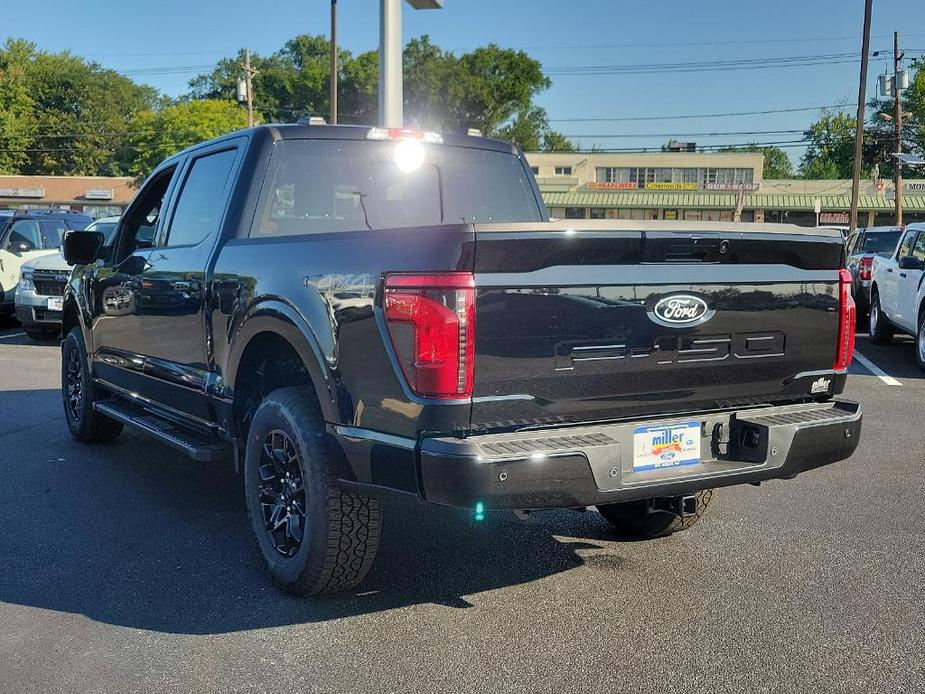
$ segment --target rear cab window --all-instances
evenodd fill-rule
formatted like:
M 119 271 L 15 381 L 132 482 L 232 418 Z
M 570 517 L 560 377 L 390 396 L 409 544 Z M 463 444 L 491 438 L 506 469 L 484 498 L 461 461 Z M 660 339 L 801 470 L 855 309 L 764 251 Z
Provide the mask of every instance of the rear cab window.
M 900 230 L 885 232 L 869 232 L 864 236 L 862 249 L 866 253 L 890 253 L 895 249 L 900 235 Z
M 484 222 L 543 221 L 543 212 L 534 193 L 530 176 L 521 159 L 513 153 L 444 145 L 415 143 L 417 156 L 423 152 L 423 159 L 407 161 L 400 149 L 402 141 L 304 140 L 282 140 L 276 144 L 251 233 L 252 238 L 284 236 L 314 233 Z

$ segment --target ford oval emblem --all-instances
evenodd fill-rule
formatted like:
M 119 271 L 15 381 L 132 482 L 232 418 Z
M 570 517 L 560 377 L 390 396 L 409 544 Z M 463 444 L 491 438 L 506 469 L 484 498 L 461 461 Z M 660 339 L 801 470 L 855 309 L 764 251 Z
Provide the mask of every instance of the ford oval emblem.
M 692 326 L 704 323 L 712 318 L 715 312 L 708 307 L 707 302 L 697 296 L 682 294 L 676 294 L 667 296 L 659 300 L 648 314 L 650 319 L 659 324 L 671 327 Z

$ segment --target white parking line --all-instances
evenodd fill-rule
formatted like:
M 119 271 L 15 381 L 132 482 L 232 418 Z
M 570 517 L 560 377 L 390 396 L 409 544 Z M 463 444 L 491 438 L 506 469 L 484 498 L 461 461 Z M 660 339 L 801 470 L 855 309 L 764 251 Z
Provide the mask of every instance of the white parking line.
M 17 332 L 19 333 L 15 333 L 4 335 L 0 335 L 0 340 L 5 339 L 22 336 L 26 334 L 25 332 Z
M 887 385 L 890 386 L 902 386 L 901 382 L 887 374 L 875 364 L 856 350 L 854 353 L 854 358 L 865 368 Z

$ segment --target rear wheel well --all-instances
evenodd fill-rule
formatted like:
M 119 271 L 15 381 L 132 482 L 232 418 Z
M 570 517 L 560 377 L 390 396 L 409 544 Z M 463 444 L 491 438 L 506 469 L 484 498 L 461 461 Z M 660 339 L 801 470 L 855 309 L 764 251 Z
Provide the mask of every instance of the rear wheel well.
M 270 332 L 263 332 L 254 336 L 246 346 L 239 362 L 235 379 L 233 411 L 237 433 L 242 439 L 246 436 L 251 421 L 261 401 L 271 392 L 280 388 L 295 386 L 313 386 L 312 379 L 306 366 L 292 344 L 280 335 Z

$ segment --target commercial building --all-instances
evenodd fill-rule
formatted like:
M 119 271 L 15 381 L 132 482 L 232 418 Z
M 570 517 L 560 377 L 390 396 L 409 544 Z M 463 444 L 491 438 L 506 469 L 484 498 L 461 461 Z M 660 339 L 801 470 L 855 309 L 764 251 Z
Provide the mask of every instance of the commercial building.
M 546 204 L 552 216 L 561 218 L 622 219 L 651 219 L 725 221 L 786 222 L 810 227 L 819 224 L 847 225 L 849 221 L 851 180 L 763 179 L 763 155 L 759 153 L 715 153 L 681 151 L 642 153 L 528 153 L 527 158 L 536 176 Z M 891 181 L 863 180 L 860 191 L 858 224 L 862 226 L 892 224 L 894 220 L 894 188 Z M 925 180 L 909 179 L 904 182 L 904 222 L 925 221 Z
M 0 176 L 0 208 L 12 209 L 29 208 L 52 208 L 69 209 L 86 214 L 94 218 L 120 214 L 131 200 L 136 190 L 133 179 L 128 177 L 80 177 L 58 176 Z

